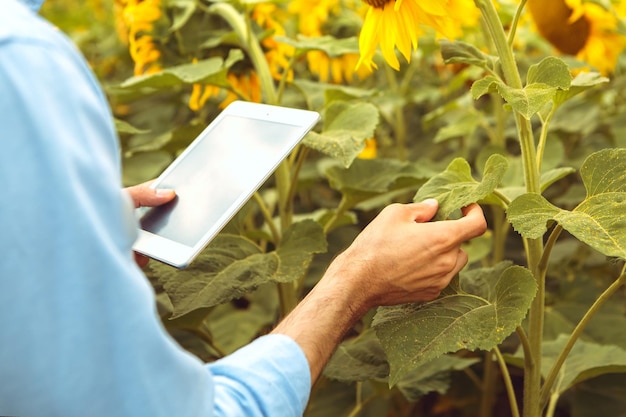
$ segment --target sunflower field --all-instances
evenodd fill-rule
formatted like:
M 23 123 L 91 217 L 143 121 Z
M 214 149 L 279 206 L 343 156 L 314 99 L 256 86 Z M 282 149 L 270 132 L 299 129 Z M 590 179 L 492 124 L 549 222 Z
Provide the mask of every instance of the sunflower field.
M 40 12 L 74 40 L 89 61 L 109 98 L 122 146 L 125 184 L 132 185 L 154 178 L 234 99 L 319 111 L 323 119 L 192 265 L 180 271 L 154 261 L 145 270 L 155 290 L 164 326 L 180 344 L 206 362 L 216 360 L 268 332 L 313 287 L 329 263 L 386 204 L 436 198 L 440 203 L 437 219 L 455 218 L 462 207 L 478 201 L 487 216 L 489 232 L 465 246 L 471 261 L 434 302 L 378 308 L 368 313 L 345 338 L 312 391 L 305 417 L 467 417 L 615 417 L 626 416 L 626 0 L 148 0 L 49 0 Z

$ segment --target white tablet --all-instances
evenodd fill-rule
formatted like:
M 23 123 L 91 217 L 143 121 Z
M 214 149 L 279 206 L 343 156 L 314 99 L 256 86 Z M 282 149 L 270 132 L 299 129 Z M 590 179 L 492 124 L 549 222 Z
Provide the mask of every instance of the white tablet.
M 171 202 L 160 207 L 138 209 L 140 227 L 139 236 L 133 247 L 135 251 L 178 268 L 184 268 L 196 257 L 238 211 L 317 122 L 320 116 L 317 112 L 240 101 L 236 101 L 223 110 L 210 124 L 152 184 L 153 188 L 175 189 L 177 197 Z

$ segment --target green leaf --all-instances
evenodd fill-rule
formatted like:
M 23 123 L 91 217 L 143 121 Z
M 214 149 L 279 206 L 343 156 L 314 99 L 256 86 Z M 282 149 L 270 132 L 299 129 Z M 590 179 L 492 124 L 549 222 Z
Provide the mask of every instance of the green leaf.
M 314 37 L 307 37 L 300 35 L 296 40 L 283 36 L 275 36 L 274 38 L 276 41 L 290 45 L 300 50 L 305 51 L 319 50 L 325 53 L 330 57 L 338 57 L 347 54 L 359 54 L 358 39 L 355 37 L 343 38 L 339 39 L 329 35 Z
M 340 161 L 345 167 L 349 166 L 363 149 L 365 140 L 373 137 L 375 128 L 378 124 L 379 116 L 377 108 L 372 104 L 360 102 L 354 103 L 342 101 L 333 101 L 324 112 L 324 126 L 321 133 L 311 132 L 304 138 L 303 143 L 308 146 Z
M 194 63 L 181 65 L 167 68 L 157 73 L 141 75 L 130 78 L 123 82 L 120 87 L 126 89 L 137 89 L 144 88 L 163 89 L 184 84 L 203 83 L 224 86 L 229 86 L 226 76 L 229 67 L 243 58 L 243 53 L 239 50 L 231 50 L 226 60 L 219 57 L 214 57 Z
M 449 41 L 442 38 L 439 42 L 443 59 L 446 64 L 460 63 L 477 66 L 483 68 L 493 68 L 497 58 L 486 54 L 471 44 L 459 41 Z
M 605 149 L 589 156 L 581 168 L 581 176 L 587 192 L 587 198 L 571 211 L 563 210 L 553 205 L 539 194 L 525 194 L 515 199 L 509 206 L 507 213 L 510 222 L 519 233 L 528 238 L 538 238 L 547 231 L 546 223 L 554 219 L 565 229 L 581 241 L 607 256 L 612 256 L 626 259 L 626 219 L 623 215 L 626 210 L 626 149 Z
M 527 269 L 504 262 L 492 268 L 473 270 L 462 274 L 457 282 L 453 282 L 436 300 L 425 303 L 379 308 L 373 322 L 373 326 L 385 350 L 390 366 L 390 385 L 394 385 L 418 367 L 446 353 L 453 352 L 463 349 L 473 350 L 478 349 L 489 350 L 496 346 L 512 333 L 524 318 L 536 291 L 535 280 Z
M 370 379 L 382 379 L 387 378 L 389 371 L 389 366 L 387 362 L 385 354 L 374 331 L 370 328 L 365 331 L 356 338 L 343 342 L 336 350 L 328 364 L 324 370 L 324 375 L 329 378 L 344 382 L 359 381 L 364 381 Z
M 172 17 L 172 24 L 169 30 L 173 32 L 180 30 L 189 20 L 193 15 L 197 8 L 197 3 L 193 0 L 168 0 L 167 5 Z
M 119 119 L 115 118 L 114 120 L 116 131 L 120 134 L 124 133 L 129 134 L 138 134 L 147 133 L 150 131 L 146 129 L 140 129 L 133 126 L 129 123 Z
M 398 388 L 409 402 L 416 402 L 423 396 L 431 392 L 436 392 L 440 394 L 445 394 L 451 386 L 452 380 L 452 372 L 465 369 L 481 360 L 477 358 L 463 358 L 451 355 L 443 355 L 428 362 L 416 368 L 396 384 Z
M 453 212 L 474 202 L 484 199 L 496 189 L 506 170 L 508 165 L 506 158 L 498 154 L 492 154 L 486 162 L 482 182 L 475 181 L 471 174 L 471 168 L 468 162 L 461 158 L 454 159 L 448 166 L 444 172 L 434 176 L 421 187 L 414 197 L 414 201 L 422 201 L 427 198 L 436 198 L 439 203 L 439 208 L 434 220 L 447 219 Z
M 384 159 L 378 158 L 370 160 L 356 159 L 348 169 L 334 164 L 322 169 L 324 174 L 328 178 L 331 187 L 341 192 L 348 208 L 353 207 L 357 204 L 390 191 L 411 187 L 416 187 L 424 182 L 431 176 L 431 172 L 427 171 L 419 164 L 399 161 L 395 159 Z
M 626 350 L 614 345 L 603 345 L 582 340 L 577 340 L 562 366 L 552 391 L 561 394 L 581 382 L 602 375 L 612 373 L 626 373 Z M 546 378 L 565 345 L 569 337 L 561 333 L 556 340 L 544 341 L 542 345 L 542 375 Z M 520 349 L 510 361 L 518 366 L 523 366 L 523 353 Z
M 305 273 L 315 253 L 320 253 L 326 250 L 326 241 L 321 226 L 311 219 L 293 225 L 286 232 L 276 251 L 268 253 L 262 253 L 259 247 L 252 242 L 240 236 L 224 234 L 218 235 L 196 260 L 184 270 L 178 270 L 159 264 L 151 266 L 151 274 L 165 288 L 174 308 L 172 318 L 176 318 L 200 308 L 210 307 L 240 297 L 261 285 L 270 282 L 289 282 L 297 279 Z
M 586 72 L 582 73 L 579 73 L 572 81 L 568 90 L 558 90 L 555 96 L 554 101 L 555 105 L 559 106 L 576 95 L 587 90 L 610 81 L 608 78 L 602 76 L 598 73 L 592 72 Z
M 577 386 L 575 394 L 571 397 L 572 407 L 571 405 L 572 417 L 596 417 L 601 416 L 622 417 L 626 417 L 626 397 L 624 394 L 626 391 L 626 379 L 623 374 L 607 374 L 591 380 L 587 381 Z
M 276 253 L 279 260 L 278 269 L 272 279 L 275 282 L 290 282 L 303 276 L 306 272 L 314 254 L 327 252 L 327 242 L 322 228 L 318 222 L 311 220 L 305 220 L 298 223 L 293 224 L 284 234 L 277 248 Z
M 567 64 L 562 59 L 555 57 L 547 57 L 537 64 L 530 66 L 527 75 L 527 84 L 542 84 L 559 89 L 564 90 L 569 89 L 572 81 L 572 77 Z
M 498 85 L 503 85 L 502 81 L 493 76 L 488 76 L 476 81 L 472 84 L 471 91 L 473 99 L 477 99 L 488 93 L 493 93 L 498 91 Z
M 534 239 L 541 237 L 547 232 L 547 222 L 551 220 L 562 210 L 553 205 L 542 196 L 535 193 L 525 193 L 512 201 L 507 210 L 507 216 L 514 229 L 524 237 Z
M 626 192 L 626 149 L 621 148 L 619 149 L 606 149 L 593 153 L 586 159 L 581 167 L 580 173 L 589 197 L 603 193 L 620 192 Z
M 557 88 L 543 83 L 538 83 L 530 84 L 521 89 L 512 88 L 502 83 L 498 84 L 498 91 L 507 103 L 518 113 L 527 119 L 529 119 L 543 108 L 555 95 Z

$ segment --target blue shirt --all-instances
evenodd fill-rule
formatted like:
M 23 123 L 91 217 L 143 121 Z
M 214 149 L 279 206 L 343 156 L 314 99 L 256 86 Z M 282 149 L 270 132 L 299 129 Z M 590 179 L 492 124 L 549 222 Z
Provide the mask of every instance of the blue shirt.
M 156 313 L 153 290 L 133 260 L 131 248 L 137 230 L 130 200 L 121 190 L 119 146 L 106 99 L 84 60 L 65 36 L 16 0 L 0 0 L 0 241 L 0 415 L 48 417 L 79 417 L 301 416 L 310 392 L 310 374 L 305 356 L 294 340 L 282 335 L 265 336 L 222 360 L 207 365 L 185 351 L 166 333 Z

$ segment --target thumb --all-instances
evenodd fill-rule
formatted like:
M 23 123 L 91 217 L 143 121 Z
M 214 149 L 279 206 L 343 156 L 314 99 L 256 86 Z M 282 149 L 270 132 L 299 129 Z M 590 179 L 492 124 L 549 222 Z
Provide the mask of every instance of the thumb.
M 421 201 L 420 203 L 412 203 L 415 208 L 414 217 L 414 221 L 420 223 L 427 222 L 431 220 L 435 215 L 438 209 L 438 200 L 432 198 Z
M 155 189 L 150 187 L 149 183 L 145 183 L 130 187 L 126 189 L 130 195 L 134 203 L 135 207 L 152 207 L 164 204 L 172 200 L 176 195 L 174 190 L 168 189 Z

